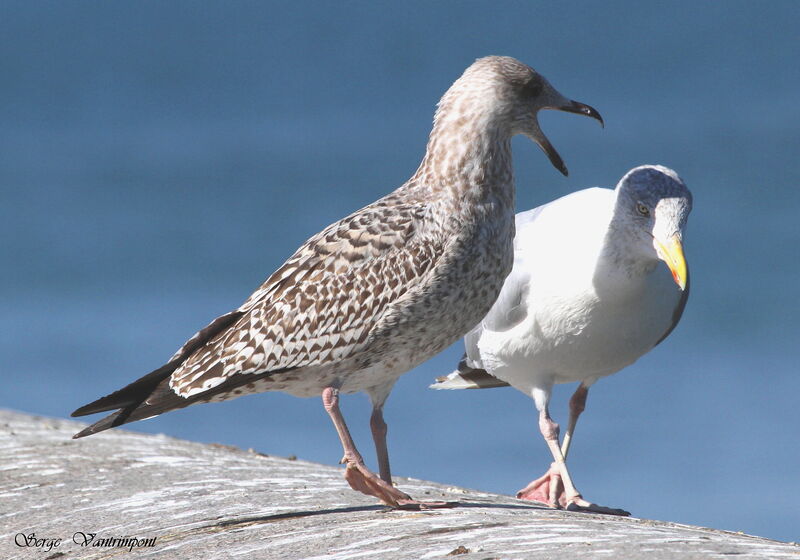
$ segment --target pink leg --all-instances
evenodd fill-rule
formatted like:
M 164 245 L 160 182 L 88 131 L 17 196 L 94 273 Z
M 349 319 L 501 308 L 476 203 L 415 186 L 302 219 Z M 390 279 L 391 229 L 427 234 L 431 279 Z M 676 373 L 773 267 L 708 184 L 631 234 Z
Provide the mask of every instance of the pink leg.
M 438 507 L 449 507 L 453 504 L 442 502 L 425 503 L 416 501 L 387 482 L 379 478 L 366 467 L 362 457 L 356 448 L 339 408 L 338 403 L 338 389 L 329 387 L 322 392 L 322 398 L 325 408 L 332 420 L 340 438 L 344 452 L 341 462 L 345 464 L 345 478 L 352 489 L 377 498 L 383 503 L 391 507 L 403 509 L 424 509 Z
M 381 479 L 389 484 L 392 484 L 391 473 L 386 438 L 388 429 L 383 417 L 382 410 L 382 406 L 374 406 L 370 420 L 370 426 L 375 446 L 379 466 L 379 470 Z
M 585 409 L 586 401 L 588 394 L 588 387 L 581 383 L 571 398 L 569 404 L 570 412 L 568 426 L 561 448 L 562 454 L 565 460 L 566 460 L 574 431 L 579 417 Z
M 516 497 L 543 502 L 554 506 L 564 508 L 568 505 L 561 478 L 560 469 L 555 461 L 543 476 L 533 481 L 524 489 L 518 493 Z M 568 427 L 564 437 L 561 449 L 562 456 L 566 460 L 572 438 L 579 416 L 585 409 L 585 405 L 589 387 L 581 384 L 570 399 L 569 405 L 570 411 Z M 558 425 L 553 427 L 558 433 Z
M 561 479 L 561 471 L 557 463 L 553 462 L 548 470 L 544 475 L 533 481 L 517 493 L 516 498 L 545 503 L 555 508 L 565 508 L 567 504 Z M 550 419 L 545 406 L 540 413 L 539 425 L 540 430 L 546 441 L 553 438 L 558 442 L 559 426 Z
M 565 461 L 577 420 L 585 408 L 588 387 L 581 384 L 570 401 L 570 417 L 567 433 L 565 434 L 563 446 L 559 447 L 559 426 L 550 417 L 548 409 L 549 392 L 534 396 L 540 411 L 539 426 L 542 434 L 551 451 L 554 461 L 544 475 L 532 482 L 517 494 L 518 498 L 538 501 L 546 503 L 552 507 L 591 512 L 625 516 L 631 515 L 624 510 L 604 507 L 584 500 L 573 484 Z

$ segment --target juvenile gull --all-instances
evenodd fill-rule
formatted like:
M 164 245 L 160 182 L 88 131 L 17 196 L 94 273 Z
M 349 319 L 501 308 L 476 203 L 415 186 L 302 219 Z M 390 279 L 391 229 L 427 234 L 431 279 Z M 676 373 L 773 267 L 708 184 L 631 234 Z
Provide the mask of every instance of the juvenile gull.
M 683 232 L 692 206 L 692 195 L 674 170 L 659 166 L 640 166 L 628 172 L 614 190 L 599 188 L 582 190 L 516 216 L 514 264 L 498 298 L 484 320 L 465 336 L 466 354 L 455 371 L 431 386 L 437 389 L 486 388 L 510 385 L 532 397 L 539 413 L 539 427 L 555 460 L 546 474 L 517 493 L 519 498 L 541 501 L 552 506 L 629 516 L 624 510 L 601 507 L 584 499 L 574 486 L 565 463 L 576 422 L 584 409 L 589 387 L 600 378 L 616 372 L 637 360 L 669 335 L 682 315 L 689 293 L 689 277 L 682 247 Z M 553 383 L 581 382 L 571 399 L 569 421 L 563 442 L 559 448 L 559 427 L 550 417 L 548 407 Z
M 487 313 L 496 298 L 513 261 L 514 197 L 510 141 L 515 134 L 526 134 L 543 149 L 555 167 L 566 175 L 564 163 L 538 127 L 537 112 L 541 109 L 557 109 L 603 120 L 594 108 L 562 97 L 540 74 L 513 58 L 492 56 L 476 60 L 446 92 L 439 103 L 425 156 L 415 174 L 399 189 L 330 226 L 308 240 L 237 309 L 218 318 L 197 333 L 166 364 L 120 390 L 74 411 L 73 416 L 117 410 L 74 436 L 80 437 L 196 403 L 221 401 L 248 394 L 276 390 L 303 397 L 321 396 L 344 448 L 345 477 L 351 487 L 394 507 L 425 507 L 392 486 L 382 407 L 397 378 L 459 339 Z M 368 470 L 354 444 L 338 406 L 338 393 L 367 392 L 373 405 L 370 423 L 379 462 L 380 478 Z

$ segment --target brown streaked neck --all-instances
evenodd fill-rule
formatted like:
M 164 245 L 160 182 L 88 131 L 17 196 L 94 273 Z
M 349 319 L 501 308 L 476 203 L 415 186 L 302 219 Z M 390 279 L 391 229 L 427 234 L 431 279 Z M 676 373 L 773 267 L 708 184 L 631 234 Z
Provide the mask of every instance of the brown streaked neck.
M 472 106 L 469 111 L 445 103 L 445 98 L 437 111 L 425 155 L 413 179 L 433 189 L 449 188 L 455 196 L 480 199 L 501 194 L 513 205 L 513 174 L 511 150 L 511 135 L 506 125 L 489 110 L 481 110 Z

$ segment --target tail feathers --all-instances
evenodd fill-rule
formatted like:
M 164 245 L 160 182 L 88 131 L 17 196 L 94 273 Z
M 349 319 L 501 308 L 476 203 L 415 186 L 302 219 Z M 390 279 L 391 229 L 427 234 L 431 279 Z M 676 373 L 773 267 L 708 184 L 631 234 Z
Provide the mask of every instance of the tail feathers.
M 247 393 L 247 391 L 236 391 L 241 387 L 248 385 L 277 373 L 289 371 L 285 369 L 261 374 L 242 374 L 236 375 L 210 390 L 187 397 L 182 397 L 176 394 L 169 386 L 169 372 L 158 385 L 151 389 L 146 390 L 130 404 L 119 410 L 105 417 L 73 436 L 74 440 L 128 423 L 153 417 L 163 413 L 189 406 L 196 403 L 204 403 L 233 398 Z M 122 393 L 128 387 L 117 392 Z M 130 387 L 139 382 L 134 382 Z
M 122 408 L 141 403 L 164 380 L 175 371 L 186 358 L 207 342 L 242 316 L 243 312 L 233 311 L 217 318 L 197 333 L 172 357 L 168 363 L 153 371 L 123 388 L 105 397 L 101 398 L 74 411 L 70 416 L 77 417 Z
M 242 311 L 236 310 L 216 318 L 208 325 L 196 333 L 172 358 L 168 363 L 117 391 L 79 408 L 70 415 L 75 417 L 116 410 L 116 411 L 73 436 L 75 438 L 83 437 L 130 422 L 149 418 L 167 411 L 183 407 L 210 398 L 206 395 L 198 395 L 189 399 L 180 397 L 169 389 L 169 377 L 189 356 L 231 325 L 243 315 Z
M 127 422 L 131 412 L 136 409 L 133 405 L 127 408 L 119 410 L 105 417 L 74 435 L 72 439 L 77 439 L 103 431 L 123 424 Z
M 151 394 L 146 396 L 144 400 L 129 405 L 108 415 L 74 435 L 72 439 L 77 439 L 128 423 L 153 417 L 167 411 L 185 407 L 201 399 L 196 398 L 188 399 L 177 396 L 169 388 L 167 379 Z M 153 400 L 155 404 L 148 404 Z
M 124 408 L 134 405 L 138 406 L 144 399 L 154 391 L 156 387 L 174 371 L 180 364 L 180 360 L 173 360 L 121 389 L 114 392 L 93 402 L 83 406 L 71 413 L 71 417 L 77 417 Z
M 472 367 L 466 364 L 468 363 L 465 355 L 460 362 L 457 369 L 448 375 L 436 378 L 436 382 L 428 387 L 439 390 L 476 389 L 504 387 L 509 386 L 509 384 L 491 375 L 483 369 Z
M 71 416 L 82 416 L 112 410 L 119 409 L 74 435 L 73 439 L 84 437 L 127 423 L 151 417 L 171 409 L 186 407 L 193 402 L 178 396 L 169 389 L 169 376 L 179 366 L 180 360 L 174 360 L 123 388 L 109 395 L 82 407 L 73 412 Z

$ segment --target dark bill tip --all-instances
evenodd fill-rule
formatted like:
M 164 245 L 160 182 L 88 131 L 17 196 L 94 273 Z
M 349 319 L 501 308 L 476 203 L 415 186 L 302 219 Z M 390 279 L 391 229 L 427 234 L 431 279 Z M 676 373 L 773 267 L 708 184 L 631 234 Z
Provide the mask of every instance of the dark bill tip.
M 539 145 L 548 157 L 552 165 L 565 176 L 568 176 L 568 170 L 561 157 L 546 137 L 542 135 L 538 142 Z
M 560 110 L 590 117 L 598 120 L 604 128 L 604 122 L 601 116 L 597 110 L 590 106 L 576 101 L 571 101 L 568 105 L 558 108 Z

